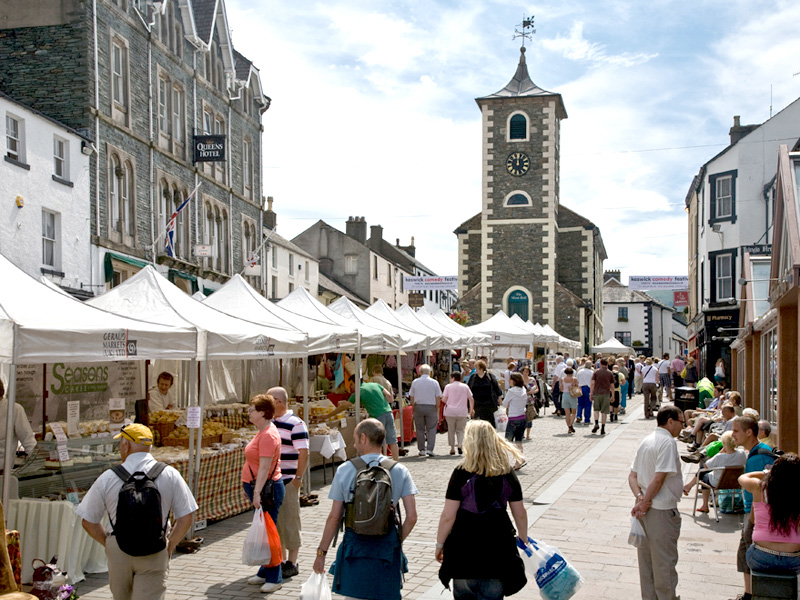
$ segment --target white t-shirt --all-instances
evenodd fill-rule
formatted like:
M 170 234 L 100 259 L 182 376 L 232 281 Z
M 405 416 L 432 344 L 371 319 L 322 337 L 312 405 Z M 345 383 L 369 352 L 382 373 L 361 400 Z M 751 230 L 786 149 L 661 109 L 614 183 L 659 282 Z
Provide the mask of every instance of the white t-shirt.
M 124 481 L 110 469 L 102 473 L 98 479 L 94 482 L 76 510 L 78 516 L 91 523 L 100 523 L 107 512 L 112 522 L 116 522 L 116 516 L 118 497 Z M 171 466 L 167 466 L 154 482 L 161 496 L 162 518 L 166 522 L 171 509 L 176 519 L 196 511 L 198 506 L 188 486 L 178 471 Z M 147 451 L 130 454 L 122 465 L 131 474 L 138 471 L 147 472 L 156 464 L 156 459 Z M 112 530 L 110 524 L 106 528 L 106 532 L 110 534 Z
M 643 383 L 651 383 L 655 384 L 658 383 L 658 370 L 656 366 L 650 365 L 645 365 L 642 370 L 643 379 Z
M 562 361 L 555 366 L 554 371 L 554 376 L 560 381 L 563 375 L 563 371 L 567 368 L 566 362 Z
M 721 451 L 706 462 L 706 468 L 719 469 L 711 472 L 709 476 L 709 482 L 712 486 L 716 487 L 722 472 L 721 468 L 729 466 L 745 466 L 747 459 L 747 455 L 743 449 L 738 449 L 734 452 L 729 454 Z
M 526 414 L 527 395 L 524 387 L 514 386 L 509 389 L 506 393 L 503 400 L 503 405 L 508 409 L 508 419 L 518 417 Z
M 658 365 L 658 370 L 660 374 L 669 374 L 670 368 L 670 364 L 668 360 L 664 359 L 664 360 L 660 361 Z
M 634 368 L 637 374 L 641 375 L 643 366 L 644 366 L 641 362 L 637 362 L 634 364 Z
M 660 510 L 675 509 L 682 494 L 682 481 L 681 466 L 676 441 L 664 427 L 656 427 L 655 431 L 644 439 L 637 450 L 631 469 L 637 474 L 637 481 L 643 493 L 651 483 L 656 473 L 667 473 L 664 483 L 652 501 L 652 508 Z
M 592 369 L 583 367 L 579 370 L 576 375 L 578 382 L 581 387 L 589 387 L 594 372 Z
M 161 411 L 164 410 L 169 406 L 176 407 L 176 395 L 173 387 L 169 389 L 166 395 L 161 394 L 161 393 L 157 386 L 155 386 L 149 390 L 149 403 L 148 401 L 149 412 Z
M 423 375 L 413 381 L 410 387 L 409 395 L 413 400 L 414 404 L 423 405 L 435 405 L 437 398 L 441 397 L 441 389 L 437 380 L 431 378 L 427 375 Z

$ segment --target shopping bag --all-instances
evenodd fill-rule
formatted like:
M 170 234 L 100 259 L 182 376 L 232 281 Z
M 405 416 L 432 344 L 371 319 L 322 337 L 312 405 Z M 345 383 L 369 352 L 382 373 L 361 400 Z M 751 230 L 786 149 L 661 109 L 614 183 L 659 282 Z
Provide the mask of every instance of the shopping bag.
M 244 565 L 256 566 L 260 566 L 269 562 L 272 556 L 265 526 L 265 515 L 260 508 L 255 511 L 252 523 L 245 539 L 242 554 L 242 561 Z
M 331 590 L 325 574 L 312 573 L 309 578 L 302 586 L 300 592 L 300 600 L 331 600 Z
M 504 407 L 499 407 L 497 411 L 495 411 L 494 416 L 495 423 L 497 431 L 502 433 L 506 431 L 507 424 L 508 418 L 506 411 Z
M 517 545 L 528 575 L 535 580 L 540 589 L 540 595 L 545 600 L 568 600 L 579 590 L 583 583 L 583 578 L 559 552 L 556 548 L 528 538 L 527 545 L 517 538 Z
M 637 517 L 631 517 L 631 529 L 629 533 L 628 544 L 637 548 L 641 547 L 644 543 L 646 535 L 640 521 Z
M 271 558 L 263 563 L 267 567 L 274 567 L 279 566 L 282 562 L 282 549 L 279 535 L 275 524 L 269 513 L 265 512 L 263 515 L 264 517 L 265 529 L 267 536 L 267 540 L 271 555 Z

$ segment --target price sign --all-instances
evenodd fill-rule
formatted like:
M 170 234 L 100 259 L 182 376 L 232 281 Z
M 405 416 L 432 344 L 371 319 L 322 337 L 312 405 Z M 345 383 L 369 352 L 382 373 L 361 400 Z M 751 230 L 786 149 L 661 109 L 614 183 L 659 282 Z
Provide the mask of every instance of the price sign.
M 58 442 L 62 442 L 66 443 L 67 437 L 63 430 L 62 424 L 58 423 L 51 423 L 50 426 L 55 438 Z
M 342 428 L 346 428 L 347 424 L 347 422 L 346 418 L 342 418 L 340 421 L 340 425 Z
M 67 401 L 67 415 L 68 431 L 69 435 L 79 435 L 80 409 L 80 401 Z
M 57 449 L 58 456 L 59 460 L 63 462 L 69 460 L 69 455 L 66 444 L 63 445 L 59 442 Z
M 191 429 L 197 429 L 201 427 L 202 415 L 200 406 L 193 406 L 187 408 L 187 427 Z

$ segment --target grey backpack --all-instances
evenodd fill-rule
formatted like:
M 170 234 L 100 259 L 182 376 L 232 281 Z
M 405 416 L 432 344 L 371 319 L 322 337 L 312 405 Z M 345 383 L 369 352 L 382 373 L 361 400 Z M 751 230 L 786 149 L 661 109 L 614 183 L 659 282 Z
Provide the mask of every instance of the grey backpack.
M 351 460 L 357 471 L 354 483 L 352 501 L 345 505 L 344 525 L 353 530 L 356 534 L 370 536 L 378 536 L 387 534 L 392 526 L 396 526 L 398 517 L 392 498 L 392 483 L 390 472 L 395 465 L 395 461 L 387 459 L 373 466 L 368 466 L 362 458 L 358 457 Z

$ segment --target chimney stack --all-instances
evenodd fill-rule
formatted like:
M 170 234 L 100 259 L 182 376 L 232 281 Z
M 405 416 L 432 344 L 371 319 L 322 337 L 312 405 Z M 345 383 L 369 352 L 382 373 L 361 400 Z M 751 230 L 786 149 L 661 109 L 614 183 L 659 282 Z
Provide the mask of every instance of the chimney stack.
M 618 282 L 621 283 L 621 270 L 617 269 L 618 270 L 608 270 L 604 271 L 603 281 L 606 282 L 613 278 Z
M 382 240 L 383 229 L 381 225 L 374 225 L 370 227 L 370 238 L 378 241 Z
M 272 210 L 273 200 L 273 196 L 268 196 L 266 200 L 267 205 L 267 209 L 264 214 L 264 226 L 274 230 L 276 226 L 276 213 Z
M 746 125 L 741 125 L 739 115 L 735 115 L 733 118 L 734 122 L 733 127 L 731 127 L 729 131 L 730 141 L 730 145 L 733 145 L 759 126 L 758 124 Z
M 350 237 L 363 244 L 367 243 L 366 242 L 367 225 L 364 217 L 354 217 L 350 216 L 346 223 L 346 234 Z

